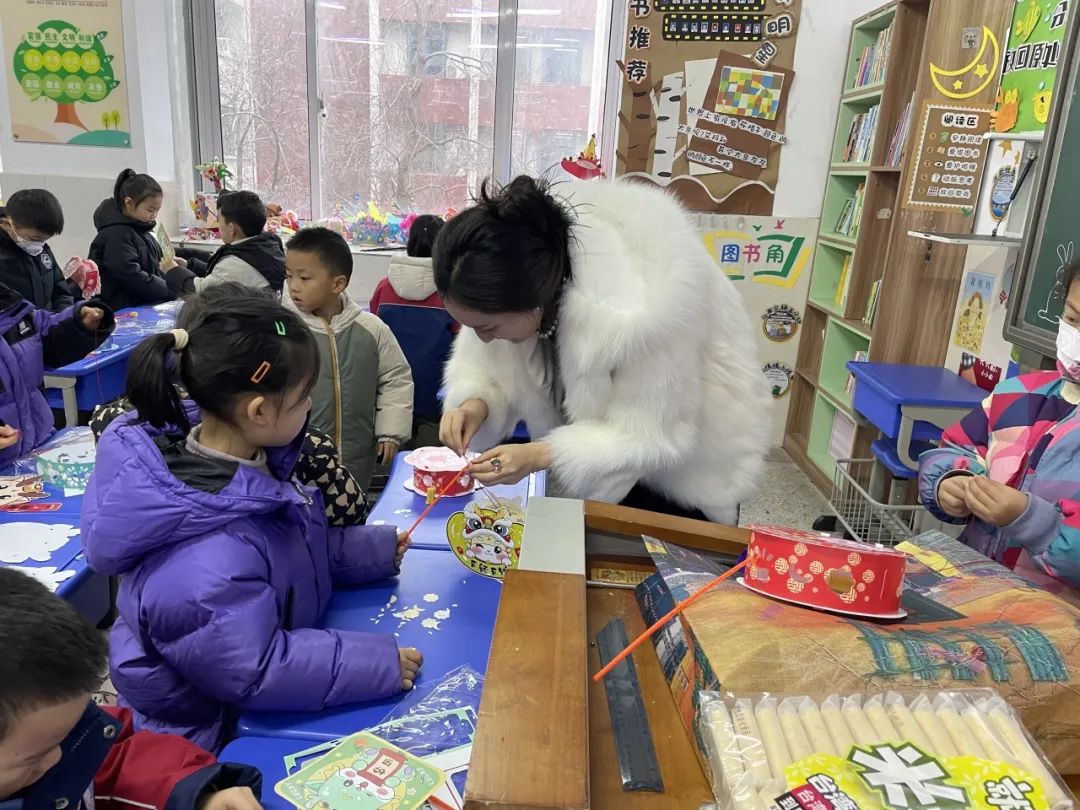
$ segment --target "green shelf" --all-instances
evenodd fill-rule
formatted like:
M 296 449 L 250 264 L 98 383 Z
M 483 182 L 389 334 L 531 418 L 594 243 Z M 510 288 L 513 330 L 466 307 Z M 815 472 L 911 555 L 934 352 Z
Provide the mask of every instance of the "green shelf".
M 842 97 L 842 103 L 847 104 L 866 104 L 877 101 L 881 98 L 885 85 L 883 82 L 873 84 L 860 86 L 852 89 L 844 93 Z
M 852 327 L 835 318 L 829 318 L 826 328 L 825 342 L 823 347 L 821 368 L 819 372 L 819 388 L 847 411 L 851 411 L 851 395 L 845 391 L 850 373 L 845 365 L 854 358 L 857 351 L 869 352 L 870 339 Z
M 837 315 L 842 315 L 842 307 L 836 304 L 836 297 L 840 284 L 845 259 L 852 255 L 849 250 L 819 240 L 816 249 L 808 297 L 816 305 Z
M 831 401 L 819 392 L 815 396 L 814 406 L 809 433 L 807 437 L 807 457 L 832 480 L 835 470 L 835 461 L 829 453 L 829 445 L 834 419 L 838 409 Z
M 848 66 L 844 85 L 845 91 L 855 91 L 854 84 L 857 78 L 859 58 L 864 48 L 874 45 L 880 32 L 893 23 L 896 12 L 896 5 L 894 4 L 868 16 L 854 25 L 851 39 Z
M 857 239 L 834 232 L 834 229 L 848 201 L 853 200 L 856 195 L 859 185 L 865 185 L 868 181 L 867 175 L 860 173 L 854 174 L 840 174 L 830 175 L 827 179 L 824 200 L 821 213 L 820 225 L 821 229 L 819 236 L 841 244 L 854 246 Z
M 851 253 L 855 252 L 856 243 L 856 239 L 833 232 L 820 232 L 819 239 L 830 246 Z

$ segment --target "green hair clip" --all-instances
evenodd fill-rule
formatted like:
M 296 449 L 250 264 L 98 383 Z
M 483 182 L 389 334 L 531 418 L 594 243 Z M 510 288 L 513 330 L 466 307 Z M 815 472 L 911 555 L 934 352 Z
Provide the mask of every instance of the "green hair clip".
M 277 333 L 281 336 L 286 336 L 286 329 L 284 324 L 280 321 L 275 321 L 275 326 Z

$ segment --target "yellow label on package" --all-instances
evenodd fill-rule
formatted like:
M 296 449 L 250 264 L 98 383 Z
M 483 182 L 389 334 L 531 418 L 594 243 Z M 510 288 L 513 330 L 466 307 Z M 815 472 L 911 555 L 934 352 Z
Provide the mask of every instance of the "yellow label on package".
M 890 743 L 851 747 L 846 759 L 830 754 L 818 753 L 790 765 L 784 770 L 789 792 L 773 800 L 773 806 L 783 810 L 943 810 L 1049 810 L 1051 806 L 1041 781 L 1014 765 L 965 755 L 938 759 L 927 754 L 912 742 Z

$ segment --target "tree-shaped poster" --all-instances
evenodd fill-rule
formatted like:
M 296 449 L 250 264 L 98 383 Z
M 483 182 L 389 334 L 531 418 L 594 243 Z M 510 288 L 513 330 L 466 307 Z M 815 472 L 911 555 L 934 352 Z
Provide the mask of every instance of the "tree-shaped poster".
M 12 138 L 18 142 L 63 144 L 105 147 L 131 147 L 130 124 L 126 85 L 121 0 L 86 0 L 77 4 L 61 0 L 4 0 L 4 62 L 7 74 Z

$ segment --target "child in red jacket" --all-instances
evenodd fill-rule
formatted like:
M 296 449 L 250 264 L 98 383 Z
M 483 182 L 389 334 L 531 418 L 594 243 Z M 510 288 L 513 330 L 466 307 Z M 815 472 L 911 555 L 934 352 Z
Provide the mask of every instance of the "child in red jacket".
M 133 807 L 157 810 L 259 810 L 260 773 L 252 767 L 217 763 L 211 754 L 178 736 L 133 731 L 128 710 L 97 707 L 89 695 L 98 688 L 106 668 L 107 645 L 104 636 L 78 615 L 73 608 L 29 576 L 7 567 L 0 570 L 0 810 L 129 810 Z

